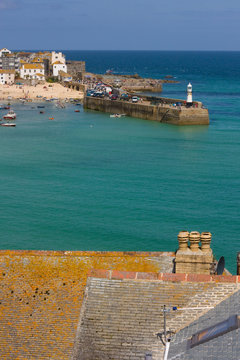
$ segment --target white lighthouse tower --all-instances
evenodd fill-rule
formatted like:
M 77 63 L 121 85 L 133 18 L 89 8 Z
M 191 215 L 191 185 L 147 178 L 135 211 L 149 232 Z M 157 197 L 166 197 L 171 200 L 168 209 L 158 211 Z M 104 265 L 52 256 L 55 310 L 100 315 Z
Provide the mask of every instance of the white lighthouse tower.
M 192 105 L 192 86 L 190 82 L 187 87 L 187 103 L 188 105 Z

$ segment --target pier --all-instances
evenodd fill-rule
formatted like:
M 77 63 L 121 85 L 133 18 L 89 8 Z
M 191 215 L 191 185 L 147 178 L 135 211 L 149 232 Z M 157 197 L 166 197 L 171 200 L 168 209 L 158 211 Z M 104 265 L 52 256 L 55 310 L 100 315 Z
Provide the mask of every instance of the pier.
M 141 96 L 141 102 L 135 103 L 122 100 L 112 100 L 108 98 L 100 98 L 88 96 L 84 96 L 84 108 L 87 109 L 104 112 L 112 114 L 124 114 L 128 116 L 148 120 L 177 125 L 209 125 L 209 114 L 207 109 L 203 107 L 202 103 L 195 101 L 189 107 L 183 100 L 175 99 L 171 99 L 159 97 L 155 97 Z

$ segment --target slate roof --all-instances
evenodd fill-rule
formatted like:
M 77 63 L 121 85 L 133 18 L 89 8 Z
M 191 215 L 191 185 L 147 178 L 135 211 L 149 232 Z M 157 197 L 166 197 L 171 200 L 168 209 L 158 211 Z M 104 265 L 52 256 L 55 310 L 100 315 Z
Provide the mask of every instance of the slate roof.
M 240 316 L 240 290 L 239 290 L 197 320 L 176 334 L 171 342 L 168 360 L 201 360 L 205 359 L 212 360 L 236 360 L 240 359 L 240 329 L 234 330 L 216 338 L 195 347 L 191 349 L 187 350 L 187 340 L 192 337 L 192 335 L 199 331 L 203 330 L 229 318 L 230 316 L 235 315 Z
M 128 273 L 124 279 L 124 272 L 113 272 L 111 278 L 89 278 L 87 284 L 75 345 L 74 360 L 121 360 L 125 359 L 136 360 L 141 360 L 145 358 L 146 353 L 152 353 L 152 360 L 162 359 L 164 347 L 157 334 L 163 332 L 163 304 L 169 307 L 178 306 L 182 308 L 193 306 L 197 308 L 190 316 L 187 310 L 179 312 L 169 312 L 167 316 L 167 326 L 172 330 L 176 331 L 184 327 L 207 311 L 210 306 L 214 306 L 237 290 L 237 284 L 210 282 L 174 281 L 174 276 L 162 276 L 167 280 L 148 280 L 148 274 L 137 274 L 134 279 L 134 273 Z M 99 276 L 105 276 L 102 271 Z
M 236 291 L 240 283 L 240 277 L 216 277 L 208 275 L 172 274 L 174 253 L 148 252 L 104 252 L 82 251 L 2 251 L 0 253 L 0 360 L 7 360 L 69 360 L 79 355 L 79 343 L 83 341 L 83 349 L 87 350 L 81 360 L 125 359 L 124 351 L 128 351 L 128 359 L 143 359 L 146 351 L 152 350 L 156 356 L 152 360 L 159 359 L 161 344 L 155 334 L 162 330 L 162 315 L 161 308 L 164 303 L 182 306 L 189 303 L 206 308 L 210 304 L 215 305 Z M 179 326 L 183 328 L 196 318 L 203 314 L 204 310 L 198 310 L 189 317 L 188 311 L 169 317 L 167 322 L 171 328 L 178 330 Z M 93 276 L 89 277 L 90 269 L 96 269 Z

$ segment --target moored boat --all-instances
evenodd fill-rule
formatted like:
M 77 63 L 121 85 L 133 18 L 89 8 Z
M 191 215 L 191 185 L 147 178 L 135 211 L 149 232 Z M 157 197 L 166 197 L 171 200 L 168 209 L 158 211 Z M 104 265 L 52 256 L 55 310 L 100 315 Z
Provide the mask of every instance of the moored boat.
M 126 115 L 124 114 L 114 114 L 110 115 L 110 117 L 115 118 L 120 118 Z
M 1 123 L 0 126 L 9 127 L 16 127 L 16 124 L 14 123 Z
M 3 119 L 8 120 L 12 120 L 16 119 L 16 113 L 12 110 L 10 110 L 7 114 L 3 116 Z

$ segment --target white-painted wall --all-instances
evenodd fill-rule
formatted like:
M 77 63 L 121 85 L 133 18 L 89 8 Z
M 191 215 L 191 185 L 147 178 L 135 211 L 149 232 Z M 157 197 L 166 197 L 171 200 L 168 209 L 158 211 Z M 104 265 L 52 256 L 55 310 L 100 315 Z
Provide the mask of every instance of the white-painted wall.
M 0 50 L 0 56 L 1 58 L 4 54 L 8 53 L 6 54 L 11 54 L 11 51 L 5 48 L 4 48 Z
M 20 77 L 23 79 L 28 79 L 26 78 L 32 79 L 36 79 L 40 80 L 39 76 L 36 74 L 40 74 L 44 75 L 44 69 L 43 67 L 39 68 L 32 68 L 28 69 L 27 66 L 28 68 L 27 64 L 25 65 L 23 65 L 20 70 Z
M 15 74 L 13 73 L 1 73 L 0 71 L 0 84 L 6 84 L 10 85 L 14 83 L 15 78 Z
M 63 63 L 61 64 L 53 64 L 53 76 L 58 76 L 60 70 L 61 72 L 61 70 L 64 71 L 66 74 L 67 72 L 67 66 Z
M 58 52 L 53 51 L 52 54 L 52 64 L 57 61 L 61 61 L 60 62 L 65 64 L 65 57 L 62 52 L 56 53 Z

